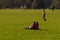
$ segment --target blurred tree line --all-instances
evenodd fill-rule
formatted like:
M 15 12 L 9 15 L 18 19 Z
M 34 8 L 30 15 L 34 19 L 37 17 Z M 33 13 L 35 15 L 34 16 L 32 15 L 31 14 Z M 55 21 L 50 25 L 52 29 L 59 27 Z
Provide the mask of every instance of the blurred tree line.
M 16 8 L 21 8 L 34 9 L 43 9 L 50 8 L 48 9 L 53 8 L 60 9 L 60 0 L 0 0 L 0 8 L 13 8 L 11 9 Z

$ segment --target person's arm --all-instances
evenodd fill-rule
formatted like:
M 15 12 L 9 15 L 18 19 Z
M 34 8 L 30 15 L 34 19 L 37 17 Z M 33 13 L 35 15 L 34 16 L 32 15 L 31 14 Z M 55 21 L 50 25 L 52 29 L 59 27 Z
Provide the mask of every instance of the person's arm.
M 30 26 L 29 24 L 29 29 L 33 27 L 33 24 L 31 24 Z

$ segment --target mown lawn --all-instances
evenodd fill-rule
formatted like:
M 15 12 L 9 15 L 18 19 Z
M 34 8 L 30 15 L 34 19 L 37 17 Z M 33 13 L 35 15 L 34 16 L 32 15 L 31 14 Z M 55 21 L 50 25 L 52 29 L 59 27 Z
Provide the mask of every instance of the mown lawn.
M 46 10 L 46 17 L 47 21 L 45 22 L 43 21 L 42 16 L 42 9 L 40 10 L 34 10 L 28 9 L 30 10 L 25 9 L 27 10 L 13 9 L 0 9 L 0 40 L 60 40 L 60 10 L 52 10 L 54 11 L 50 10 Z M 33 22 L 35 21 L 39 22 L 39 26 L 41 30 L 27 30 L 24 28 L 29 26 L 27 25 L 29 25 Z

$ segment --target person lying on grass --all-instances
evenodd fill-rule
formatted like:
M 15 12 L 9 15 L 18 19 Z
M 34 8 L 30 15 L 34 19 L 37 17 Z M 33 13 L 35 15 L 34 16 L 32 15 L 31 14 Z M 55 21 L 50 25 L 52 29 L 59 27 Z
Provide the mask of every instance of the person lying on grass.
M 39 29 L 39 23 L 37 22 L 33 22 L 32 24 L 28 26 L 28 29 Z

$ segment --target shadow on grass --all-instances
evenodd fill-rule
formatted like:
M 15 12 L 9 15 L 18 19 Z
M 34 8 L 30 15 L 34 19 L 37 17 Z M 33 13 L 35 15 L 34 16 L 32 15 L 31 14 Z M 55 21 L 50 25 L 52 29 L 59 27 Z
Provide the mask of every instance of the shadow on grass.
M 47 31 L 47 29 L 34 29 L 24 28 L 27 30 L 36 30 Z

